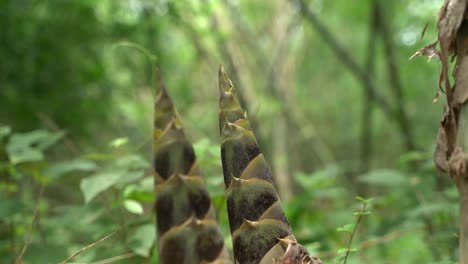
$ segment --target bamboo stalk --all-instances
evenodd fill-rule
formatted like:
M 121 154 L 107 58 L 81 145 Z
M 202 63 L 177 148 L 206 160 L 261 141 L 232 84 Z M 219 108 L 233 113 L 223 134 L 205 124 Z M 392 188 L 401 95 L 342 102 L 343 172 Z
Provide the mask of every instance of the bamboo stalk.
M 155 205 L 156 211 L 160 263 L 165 264 L 215 263 L 217 264 L 232 263 L 225 247 L 223 237 L 216 220 L 215 209 L 211 202 L 205 183 L 198 165 L 193 147 L 185 135 L 180 118 L 166 89 L 158 75 L 159 92 L 155 104 L 154 129 L 154 144 L 153 148 L 154 154 L 154 175 L 156 195 Z
M 219 73 L 220 105 L 219 119 L 221 138 L 221 151 L 228 212 L 233 244 L 234 256 L 236 261 L 243 264 L 290 263 L 322 263 L 319 259 L 310 256 L 306 249 L 296 241 L 281 206 L 279 197 L 273 183 L 269 169 L 259 146 L 256 138 L 251 129 L 246 113 L 240 105 L 235 88 L 221 65 Z

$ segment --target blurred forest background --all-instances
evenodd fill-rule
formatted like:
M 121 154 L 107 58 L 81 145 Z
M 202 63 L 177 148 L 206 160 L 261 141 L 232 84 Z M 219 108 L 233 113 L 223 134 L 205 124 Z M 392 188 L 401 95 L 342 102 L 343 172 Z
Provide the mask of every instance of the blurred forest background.
M 157 263 L 153 203 L 154 195 L 150 164 L 155 69 L 159 68 L 184 122 L 187 133 L 193 142 L 222 225 L 227 245 L 231 247 L 226 211 L 219 147 L 217 69 L 222 63 L 233 79 L 273 173 L 291 225 L 299 241 L 326 263 L 340 263 L 356 220 L 355 212 L 363 205 L 355 196 L 372 199 L 352 241 L 349 263 L 454 263 L 457 258 L 458 197 L 455 185 L 446 177 L 438 176 L 432 161 L 434 143 L 444 101 L 433 102 L 438 86 L 439 63 L 421 58 L 407 60 L 418 49 L 435 38 L 436 13 L 444 0 L 333 0 L 258 0 L 1 0 L 0 5 L 0 232 L 0 263 L 12 263 L 20 254 L 23 263 L 58 263 L 80 249 L 125 226 L 110 238 L 87 250 L 74 259 L 75 263 Z M 427 22 L 429 26 L 422 41 L 420 36 Z

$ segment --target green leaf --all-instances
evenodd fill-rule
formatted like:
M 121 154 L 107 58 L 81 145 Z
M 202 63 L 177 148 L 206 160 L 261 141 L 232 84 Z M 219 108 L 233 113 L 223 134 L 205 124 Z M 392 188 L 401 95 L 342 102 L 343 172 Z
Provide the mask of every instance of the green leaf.
M 403 165 L 410 164 L 411 162 L 422 161 L 429 159 L 432 161 L 431 156 L 432 158 L 432 153 L 423 152 L 419 151 L 410 151 L 400 156 L 399 161 L 399 163 Z
M 353 215 L 358 216 L 370 215 L 372 213 L 369 211 L 365 211 L 363 212 L 354 212 Z
M 96 174 L 92 176 L 82 179 L 80 184 L 80 188 L 83 194 L 84 194 L 85 202 L 88 203 L 95 197 L 100 193 L 106 190 L 112 186 L 117 183 L 118 179 L 122 176 L 121 173 L 109 171 L 110 172 L 105 172 Z
M 128 143 L 128 139 L 127 137 L 123 137 L 121 138 L 117 138 L 113 140 L 109 143 L 110 146 L 116 148 L 120 147 Z
M 124 201 L 124 206 L 127 210 L 128 211 L 134 214 L 141 214 L 143 213 L 143 209 L 142 205 L 138 202 L 134 200 L 132 200 L 128 199 Z
M 139 182 L 127 185 L 124 190 L 123 193 L 123 197 L 127 199 L 130 199 L 135 200 L 141 202 L 149 202 L 154 201 L 154 182 L 153 177 L 143 177 Z
M 38 142 L 38 144 L 37 148 L 43 151 L 47 149 L 51 146 L 59 141 L 65 134 L 63 131 L 51 133 L 51 132 L 46 131 L 47 133 L 47 137 L 42 140 Z
M 318 170 L 311 174 L 305 174 L 301 172 L 297 173 L 294 178 L 296 182 L 306 189 L 312 190 L 316 190 L 331 187 L 336 185 L 336 179 L 339 174 L 340 170 L 338 166 L 333 165 L 329 165 L 323 169 Z
M 117 183 L 120 185 L 130 183 L 140 179 L 145 176 L 145 175 L 144 171 L 125 171 L 118 173 L 119 174 L 118 178 L 116 182 Z
M 144 159 L 141 157 L 137 155 L 129 155 L 120 158 L 116 160 L 115 166 L 116 166 L 123 169 L 130 170 L 139 170 L 146 169 L 149 167 L 149 163 Z
M 20 208 L 23 207 L 19 201 L 14 199 L 3 196 L 0 196 L 2 201 L 0 204 L 0 219 L 4 219 L 3 220 L 12 215 L 21 211 Z
M 356 196 L 355 199 L 360 201 L 365 204 L 369 204 L 373 199 L 373 198 L 366 199 L 360 196 Z
M 349 251 L 348 248 L 339 248 L 337 251 L 338 255 L 339 254 L 345 253 Z
M 9 126 L 1 125 L 0 126 L 0 140 L 5 137 L 9 135 L 11 132 L 11 128 Z
M 46 175 L 52 178 L 57 178 L 73 171 L 92 171 L 98 168 L 97 167 L 97 166 L 94 162 L 90 161 L 83 160 L 77 159 L 78 160 L 73 160 L 60 163 L 52 165 L 45 171 L 45 175 Z
M 154 224 L 146 224 L 138 228 L 130 239 L 128 244 L 130 249 L 137 254 L 144 257 L 148 257 L 155 241 L 156 237 L 156 229 Z
M 356 252 L 357 250 L 357 248 L 350 248 L 352 249 L 344 248 L 339 248 L 337 251 L 338 255 L 339 254 L 345 253 L 349 251 L 350 252 Z
M 35 131 L 24 133 L 18 133 L 11 136 L 6 148 L 7 153 L 12 164 L 17 164 L 25 162 L 29 162 L 40 161 L 44 159 L 43 151 L 56 142 L 63 136 L 63 132 L 53 133 L 43 130 L 35 130 Z
M 409 181 L 409 177 L 408 177 L 400 172 L 395 170 L 385 169 L 377 169 L 379 170 L 374 170 L 367 173 L 363 175 L 359 176 L 359 181 L 367 183 L 373 185 L 385 187 L 394 187 L 407 185 Z
M 86 204 L 87 203 L 92 200 L 95 196 L 113 186 L 117 184 L 124 184 L 135 181 L 142 178 L 145 174 L 145 170 L 149 167 L 149 163 L 137 155 L 129 155 L 118 159 L 108 164 L 106 169 L 89 177 L 85 178 L 81 181 L 80 187 L 84 195 Z
M 355 225 L 353 224 L 347 224 L 345 225 L 341 226 L 343 227 L 338 227 L 337 230 L 339 232 L 347 232 L 351 233 L 353 230 Z

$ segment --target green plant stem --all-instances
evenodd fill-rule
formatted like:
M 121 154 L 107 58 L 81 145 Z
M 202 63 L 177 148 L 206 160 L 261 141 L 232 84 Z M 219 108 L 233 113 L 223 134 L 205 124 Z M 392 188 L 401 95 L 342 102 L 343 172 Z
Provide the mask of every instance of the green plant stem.
M 346 264 L 347 262 L 348 257 L 350 253 L 350 249 L 352 244 L 352 242 L 357 231 L 359 225 L 364 214 L 367 204 L 365 203 L 363 203 L 363 205 L 357 219 L 352 233 L 351 233 L 349 241 L 348 241 L 346 254 L 344 259 L 343 264 Z

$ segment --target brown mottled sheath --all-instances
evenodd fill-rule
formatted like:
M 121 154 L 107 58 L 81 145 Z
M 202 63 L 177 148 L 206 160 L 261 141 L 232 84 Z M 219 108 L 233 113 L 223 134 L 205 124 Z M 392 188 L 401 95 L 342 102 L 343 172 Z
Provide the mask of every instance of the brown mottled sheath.
M 232 263 L 224 244 L 224 240 L 217 223 L 214 209 L 197 163 L 193 147 L 184 134 L 181 121 L 171 99 L 158 75 L 159 93 L 155 101 L 153 161 L 156 199 L 155 203 L 157 222 L 159 258 L 161 264 L 224 263 Z
M 304 247 L 298 244 L 291 231 L 289 224 L 281 207 L 279 197 L 274 187 L 271 175 L 255 136 L 251 129 L 245 112 L 240 105 L 233 84 L 221 66 L 219 72 L 220 107 L 219 120 L 221 139 L 221 152 L 225 186 L 226 186 L 227 206 L 232 237 L 235 261 L 242 264 L 293 263 L 320 263 L 318 259 L 311 257 Z

